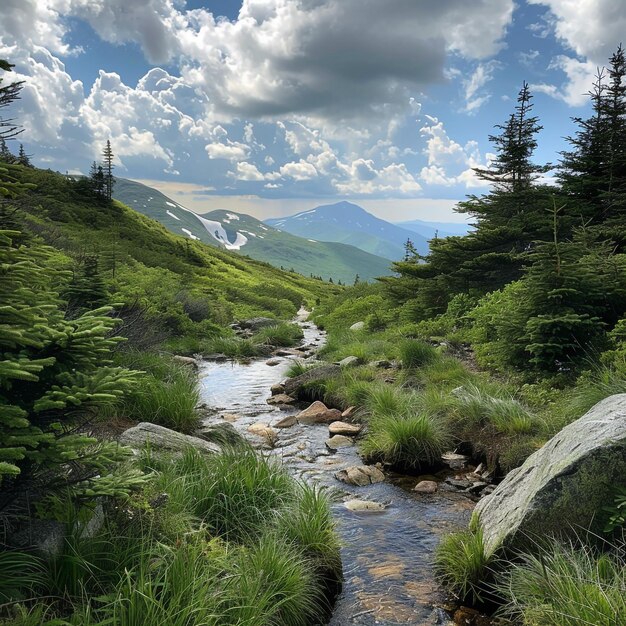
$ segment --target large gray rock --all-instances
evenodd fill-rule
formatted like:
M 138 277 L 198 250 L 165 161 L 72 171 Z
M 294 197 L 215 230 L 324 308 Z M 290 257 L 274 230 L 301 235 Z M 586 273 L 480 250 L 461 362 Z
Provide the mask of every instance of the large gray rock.
M 341 375 L 341 368 L 339 365 L 329 364 L 327 365 L 322 365 L 306 371 L 298 376 L 288 379 L 284 383 L 284 393 L 291 396 L 297 397 L 299 392 L 302 387 L 309 383 Z
M 158 451 L 180 452 L 190 447 L 195 448 L 202 452 L 211 453 L 217 453 L 222 450 L 217 444 L 195 437 L 183 434 L 173 430 L 157 425 L 145 422 L 142 422 L 130 428 L 123 432 L 119 439 L 120 443 L 136 449 L 142 448 L 149 442 L 150 446 Z
M 530 456 L 522 466 L 510 472 L 493 493 L 480 501 L 475 510 L 482 528 L 486 553 L 490 555 L 499 548 L 518 547 L 534 535 L 571 535 L 585 528 L 600 531 L 601 518 L 598 514 L 602 507 L 611 503 L 617 486 L 626 486 L 626 394 L 619 394 L 601 401 L 582 417 L 562 430 L 539 450 Z
M 359 364 L 359 358 L 356 356 L 350 356 L 346 357 L 337 363 L 342 367 L 346 367 L 355 366 Z
M 361 321 L 351 324 L 350 329 L 352 331 L 359 331 L 363 330 L 365 326 L 365 322 Z

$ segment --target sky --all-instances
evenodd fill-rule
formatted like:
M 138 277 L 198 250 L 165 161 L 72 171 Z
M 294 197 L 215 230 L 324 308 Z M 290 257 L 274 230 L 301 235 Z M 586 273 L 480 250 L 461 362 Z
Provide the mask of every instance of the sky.
M 543 125 L 535 161 L 555 162 L 576 128 L 570 117 L 589 115 L 587 94 L 598 67 L 604 65 L 626 31 L 626 3 L 622 0 L 55 0 L 1 0 L 0 57 L 16 65 L 13 78 L 25 81 L 21 100 L 10 111 L 26 128 L 20 138 L 36 165 L 70 173 L 87 172 L 109 138 L 115 151 L 116 175 L 148 182 L 179 202 L 199 212 L 225 207 L 265 218 L 291 214 L 324 203 L 347 199 L 390 221 L 414 219 L 464 221 L 452 208 L 464 196 L 486 192 L 471 168 L 488 166 L 493 150 L 488 137 L 513 111 L 522 81 L 530 83 L 535 112 Z

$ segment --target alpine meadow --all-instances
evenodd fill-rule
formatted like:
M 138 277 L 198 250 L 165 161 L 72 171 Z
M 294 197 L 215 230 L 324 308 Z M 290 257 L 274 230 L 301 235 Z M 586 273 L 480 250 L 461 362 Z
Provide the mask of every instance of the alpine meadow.
M 433 3 L 423 0 L 196 0 L 102 1 L 10 0 L 0 8 L 0 625 L 9 626 L 626 626 L 626 49 L 626 8 L 604 0 L 486 0 Z

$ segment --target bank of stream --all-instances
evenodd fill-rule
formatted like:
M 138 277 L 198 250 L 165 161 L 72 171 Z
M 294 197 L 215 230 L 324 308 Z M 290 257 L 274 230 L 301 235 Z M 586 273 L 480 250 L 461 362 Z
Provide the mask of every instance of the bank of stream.
M 441 491 L 431 495 L 414 493 L 412 489 L 419 478 L 388 475 L 386 482 L 359 487 L 343 484 L 335 478 L 336 471 L 362 463 L 355 446 L 330 450 L 325 443 L 329 436 L 327 425 L 295 425 L 289 428 L 272 431 L 270 437 L 259 433 L 263 424 L 271 426 L 283 418 L 298 412 L 296 407 L 275 407 L 267 404 L 271 386 L 283 380 L 294 357 L 290 355 L 270 360 L 270 366 L 265 358 L 248 363 L 203 361 L 200 370 L 201 400 L 216 411 L 204 420 L 206 425 L 228 421 L 256 447 L 265 454 L 278 457 L 293 474 L 307 481 L 332 490 L 333 512 L 342 545 L 341 553 L 345 580 L 330 622 L 330 626 L 365 625 L 424 625 L 447 624 L 449 619 L 445 609 L 445 596 L 434 580 L 432 567 L 433 553 L 441 535 L 450 530 L 467 525 L 474 503 L 461 493 Z M 297 320 L 304 332 L 303 344 L 319 347 L 325 342 L 325 333 L 306 321 L 302 313 Z M 385 505 L 383 510 L 376 512 L 355 512 L 346 507 L 346 502 L 354 499 L 367 500 Z

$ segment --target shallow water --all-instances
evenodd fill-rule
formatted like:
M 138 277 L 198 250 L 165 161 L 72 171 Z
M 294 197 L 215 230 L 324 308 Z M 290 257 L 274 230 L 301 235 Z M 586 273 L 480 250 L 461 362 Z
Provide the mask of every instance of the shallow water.
M 272 425 L 284 417 L 297 412 L 295 408 L 281 410 L 266 403 L 272 385 L 283 380 L 293 357 L 283 357 L 278 366 L 268 366 L 264 360 L 256 360 L 248 364 L 203 362 L 200 371 L 202 401 L 218 411 L 204 422 L 208 424 L 230 420 L 237 430 L 265 453 L 280 458 L 293 473 L 307 481 L 332 488 L 333 512 L 342 544 L 342 558 L 345 581 L 330 622 L 330 626 L 359 625 L 431 625 L 448 623 L 447 615 L 439 608 L 444 601 L 444 596 L 433 580 L 431 561 L 434 549 L 443 532 L 467 524 L 474 503 L 461 494 L 445 492 L 429 495 L 416 494 L 409 490 L 418 479 L 389 476 L 388 482 L 362 487 L 348 486 L 335 479 L 334 473 L 345 467 L 362 464 L 355 447 L 343 448 L 334 453 L 327 449 L 328 427 L 324 425 L 297 425 L 279 431 L 271 448 L 266 440 L 247 431 L 249 426 L 259 423 Z M 353 498 L 370 500 L 388 505 L 383 512 L 355 513 L 345 508 L 344 501 Z M 301 315 L 299 323 L 304 324 L 305 344 L 323 345 L 325 338 L 324 332 L 304 322 Z

